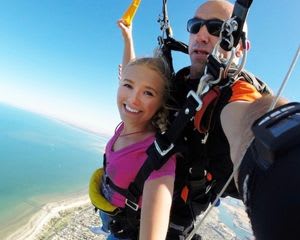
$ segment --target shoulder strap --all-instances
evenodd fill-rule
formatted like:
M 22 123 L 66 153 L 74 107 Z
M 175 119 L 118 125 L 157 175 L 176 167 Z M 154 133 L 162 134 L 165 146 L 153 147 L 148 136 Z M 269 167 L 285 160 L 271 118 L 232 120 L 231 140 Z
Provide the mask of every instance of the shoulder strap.
M 118 187 L 111 181 L 109 183 L 113 189 L 121 194 L 126 197 L 125 204 L 125 211 L 127 215 L 129 221 L 136 222 L 138 211 L 138 203 L 139 199 L 142 194 L 144 185 L 145 182 L 152 172 L 153 170 L 157 170 L 161 168 L 168 160 L 173 154 L 177 152 L 178 148 L 177 143 L 184 130 L 186 126 L 193 118 L 195 114 L 200 108 L 202 104 L 196 93 L 194 91 L 190 91 L 187 96 L 186 102 L 183 108 L 179 112 L 177 116 L 166 132 L 161 134 L 157 134 L 156 140 L 151 144 L 147 150 L 148 157 L 137 174 L 133 182 L 132 181 L 127 189 L 122 189 Z
M 208 132 L 210 128 L 211 120 L 214 108 L 220 96 L 220 90 L 217 86 L 212 88 L 203 96 L 202 95 L 202 100 L 203 104 L 200 110 L 196 112 L 194 120 L 194 125 L 197 130 L 201 133 L 206 133 Z M 206 118 L 202 118 L 205 116 L 206 114 Z
M 265 82 L 261 80 L 257 77 L 255 76 L 250 72 L 246 70 L 242 70 L 240 74 L 244 79 L 255 87 L 259 93 L 264 94 L 272 94 L 272 90 L 271 89 Z
M 177 150 L 177 146 L 176 144 L 186 126 L 194 117 L 196 113 L 200 110 L 202 106 L 202 102 L 194 91 L 190 91 L 187 95 L 187 99 L 185 104 L 181 110 L 179 111 L 177 116 L 170 126 L 166 132 L 162 134 L 158 134 L 155 141 L 150 146 L 147 150 L 148 157 L 137 174 L 134 181 L 130 184 L 127 190 L 122 191 L 116 188 L 115 190 L 122 194 L 126 197 L 126 201 L 125 205 L 129 213 L 132 212 L 134 216 L 138 208 L 138 201 L 142 193 L 145 182 L 152 172 L 153 170 L 157 170 L 161 168 L 166 162 Z M 256 78 L 245 70 L 242 74 L 246 81 L 248 81 L 256 87 L 260 92 L 269 93 L 269 89 L 266 84 Z

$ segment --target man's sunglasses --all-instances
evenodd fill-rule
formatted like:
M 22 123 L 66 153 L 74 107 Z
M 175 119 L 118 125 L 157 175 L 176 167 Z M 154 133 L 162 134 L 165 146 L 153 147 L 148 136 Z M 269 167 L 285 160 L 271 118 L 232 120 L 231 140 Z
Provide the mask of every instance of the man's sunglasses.
M 187 31 L 193 34 L 194 34 L 198 33 L 201 27 L 205 25 L 208 31 L 211 35 L 216 36 L 218 37 L 222 28 L 223 22 L 222 20 L 216 19 L 212 19 L 206 20 L 199 18 L 193 18 L 187 21 Z

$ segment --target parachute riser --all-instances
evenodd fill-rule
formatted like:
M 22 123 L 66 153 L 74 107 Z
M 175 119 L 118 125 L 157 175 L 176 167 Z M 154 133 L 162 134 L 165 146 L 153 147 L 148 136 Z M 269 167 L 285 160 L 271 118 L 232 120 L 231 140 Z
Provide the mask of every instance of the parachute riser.
M 160 14 L 157 22 L 160 24 L 160 29 L 162 32 L 161 36 L 158 36 L 158 47 L 156 50 L 156 56 L 162 56 L 166 59 L 168 63 L 173 77 L 175 76 L 175 73 L 173 65 L 172 56 L 172 51 L 177 51 L 182 52 L 187 54 L 188 52 L 188 46 L 184 43 L 176 40 L 172 37 L 173 35 L 168 16 L 167 7 L 167 0 L 163 0 L 163 2 L 162 13 Z
M 242 35 L 241 42 L 243 49 L 242 57 L 239 63 L 235 63 L 235 58 L 237 50 L 234 46 L 234 42 L 233 33 L 237 28 L 236 24 L 238 23 L 236 21 L 232 21 L 232 18 L 227 21 L 229 22 L 225 21 L 222 27 L 219 40 L 215 46 L 211 54 L 209 55 L 206 67 L 205 66 L 204 74 L 201 79 L 200 82 L 204 79 L 209 79 L 208 84 L 213 85 L 218 85 L 221 81 L 225 79 L 229 79 L 235 81 L 238 76 L 243 69 L 245 65 L 247 57 L 246 34 L 244 31 Z M 224 52 L 223 54 L 221 45 L 224 40 L 231 46 L 226 59 L 224 56 Z M 227 37 L 225 40 L 223 36 L 223 30 L 227 31 Z M 235 26 L 228 27 L 228 22 Z M 205 76 L 210 74 L 210 77 Z M 226 85 L 223 82 L 222 85 Z
M 167 9 L 167 0 L 163 0 L 163 3 L 162 12 L 159 16 L 157 21 L 160 25 L 160 29 L 162 32 L 162 38 L 167 38 L 172 37 L 172 30 L 169 21 Z
M 243 30 L 249 8 L 253 0 L 237 0 L 234 6 L 232 17 L 224 22 L 219 36 L 219 40 L 215 46 L 212 52 L 208 58 L 207 64 L 204 71 L 204 75 L 211 75 L 211 77 L 204 77 L 209 80 L 208 84 L 213 85 L 217 85 L 221 83 L 221 85 L 226 85 L 222 80 L 230 79 L 230 81 L 234 81 L 243 69 L 245 65 L 247 57 L 247 45 L 246 32 Z M 243 52 L 241 60 L 237 64 L 235 61 L 237 49 L 236 48 L 239 43 L 242 43 Z M 224 57 L 224 51 L 228 52 L 229 56 Z M 232 67 L 234 64 L 234 68 Z

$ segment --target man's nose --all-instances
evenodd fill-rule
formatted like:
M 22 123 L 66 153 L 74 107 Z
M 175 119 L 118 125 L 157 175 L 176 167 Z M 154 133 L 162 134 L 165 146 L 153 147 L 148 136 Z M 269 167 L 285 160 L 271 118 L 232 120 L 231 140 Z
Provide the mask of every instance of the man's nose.
M 198 32 L 197 34 L 196 32 L 196 36 L 198 40 L 198 41 L 202 42 L 206 42 L 207 44 L 209 37 L 209 35 L 206 25 L 202 25 L 204 26 L 201 26 Z

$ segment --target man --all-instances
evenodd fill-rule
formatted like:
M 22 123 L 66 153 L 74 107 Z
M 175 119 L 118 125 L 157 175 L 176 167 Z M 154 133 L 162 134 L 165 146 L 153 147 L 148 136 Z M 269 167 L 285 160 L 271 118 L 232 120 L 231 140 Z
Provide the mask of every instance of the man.
M 262 96 L 250 83 L 240 80 L 235 83 L 226 87 L 223 87 L 217 99 L 209 105 L 199 124 L 210 128 L 202 133 L 194 130 L 194 126 L 190 126 L 185 133 L 189 148 L 188 155 L 184 158 L 188 161 L 177 161 L 177 166 L 176 181 L 175 186 L 180 193 L 173 201 L 170 223 L 169 239 L 176 235 L 176 230 L 183 230 L 181 235 L 185 238 L 193 226 L 193 219 L 203 211 L 205 211 L 207 207 L 215 198 L 220 191 L 231 174 L 233 169 L 230 157 L 229 146 L 228 142 L 223 130 L 220 117 L 222 115 L 233 115 L 236 110 L 243 111 L 239 104 L 240 101 L 252 101 Z M 211 53 L 219 38 L 220 27 L 223 21 L 231 17 L 233 9 L 233 5 L 227 1 L 217 0 L 212 0 L 204 3 L 197 9 L 193 18 L 188 21 L 188 30 L 190 31 L 189 44 L 189 54 L 191 62 L 191 66 L 181 70 L 176 74 L 175 85 L 176 93 L 175 98 L 182 101 L 178 103 L 178 107 L 182 106 L 185 101 L 185 97 L 190 90 L 196 90 L 200 79 L 202 76 L 207 63 L 207 57 Z M 232 182 L 227 189 L 224 196 L 229 195 L 234 197 L 238 197 L 237 190 Z M 234 62 L 237 63 L 242 54 L 243 50 L 241 44 L 238 44 Z M 183 192 L 188 188 L 189 196 L 183 200 Z M 181 177 L 182 169 L 190 174 Z M 227 53 L 223 51 L 224 57 L 227 57 Z M 193 239 L 201 239 L 198 235 Z M 187 183 L 181 180 L 185 177 Z
M 175 192 L 173 198 L 169 230 L 167 239 L 185 239 L 192 229 L 195 218 L 206 209 L 220 191 L 233 170 L 233 166 L 230 157 L 229 145 L 221 124 L 221 115 L 234 113 L 236 110 L 243 111 L 239 104 L 240 101 L 252 101 L 262 96 L 249 82 L 241 80 L 232 85 L 222 88 L 218 97 L 213 103 L 208 106 L 209 115 L 206 110 L 198 124 L 207 126 L 206 132 L 199 133 L 195 128 L 193 123 L 189 124 L 184 132 L 183 137 L 187 144 L 188 150 L 184 153 L 182 158 L 177 159 L 175 187 Z M 191 90 L 196 91 L 201 77 L 204 73 L 208 55 L 211 53 L 218 40 L 219 33 L 223 22 L 231 17 L 233 9 L 233 5 L 225 0 L 210 0 L 201 5 L 196 11 L 194 17 L 188 21 L 188 30 L 190 31 L 189 46 L 189 54 L 191 62 L 191 66 L 180 70 L 176 75 L 174 82 L 174 91 L 173 98 L 177 101 L 172 103 L 172 107 L 179 109 L 185 104 L 187 93 Z M 125 26 L 121 19 L 118 24 L 122 31 L 125 45 L 123 59 L 123 65 L 127 64 L 130 59 L 134 58 L 134 53 L 133 42 L 131 34 L 131 27 Z M 226 195 L 238 197 L 238 193 L 233 181 L 226 191 Z M 243 47 L 239 44 L 236 48 L 235 62 L 237 62 L 242 55 Z M 193 239 L 201 239 L 200 235 L 195 235 Z M 224 57 L 228 56 L 224 51 Z

